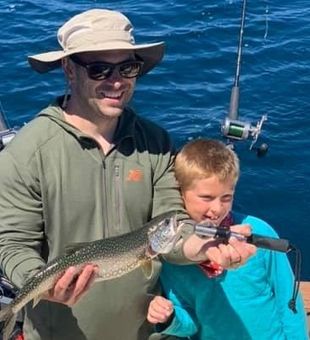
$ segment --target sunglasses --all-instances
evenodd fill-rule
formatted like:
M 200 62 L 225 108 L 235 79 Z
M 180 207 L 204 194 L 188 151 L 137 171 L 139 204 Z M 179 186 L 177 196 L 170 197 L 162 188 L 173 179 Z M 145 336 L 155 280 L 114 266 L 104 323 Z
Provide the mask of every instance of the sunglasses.
M 94 62 L 88 63 L 81 61 L 76 55 L 71 55 L 70 58 L 73 62 L 85 68 L 90 79 L 100 81 L 109 78 L 113 73 L 116 68 L 120 76 L 124 78 L 132 78 L 137 77 L 140 73 L 142 69 L 144 62 L 139 60 L 130 60 L 124 61 L 120 63 L 115 64 L 103 62 Z

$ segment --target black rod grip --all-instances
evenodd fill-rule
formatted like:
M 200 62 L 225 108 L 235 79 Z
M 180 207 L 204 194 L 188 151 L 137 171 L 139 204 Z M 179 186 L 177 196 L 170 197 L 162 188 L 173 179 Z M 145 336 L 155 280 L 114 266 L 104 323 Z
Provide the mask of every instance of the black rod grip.
M 265 237 L 260 235 L 254 234 L 250 235 L 252 236 L 247 237 L 247 242 L 252 244 L 260 248 L 263 248 L 287 253 L 287 252 L 291 250 L 291 248 L 288 240 L 284 239 L 275 238 L 269 237 Z
M 239 87 L 237 86 L 235 86 L 232 88 L 230 101 L 229 112 L 228 117 L 232 120 L 237 120 L 238 118 L 239 100 Z

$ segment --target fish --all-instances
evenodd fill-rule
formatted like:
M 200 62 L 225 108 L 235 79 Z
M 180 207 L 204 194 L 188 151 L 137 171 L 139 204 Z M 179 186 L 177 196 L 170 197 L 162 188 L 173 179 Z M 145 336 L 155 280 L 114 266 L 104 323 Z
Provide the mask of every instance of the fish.
M 76 267 L 81 271 L 86 264 L 94 264 L 98 266 L 98 272 L 96 276 L 95 282 L 118 278 L 140 267 L 142 268 L 144 274 L 149 278 L 152 273 L 152 259 L 161 254 L 166 254 L 171 251 L 180 238 L 180 233 L 182 222 L 178 223 L 178 212 L 172 211 L 159 215 L 152 219 L 141 228 L 129 233 L 105 239 L 96 240 L 91 242 L 74 244 L 67 247 L 64 255 L 57 257 L 41 268 L 38 272 L 28 279 L 21 289 L 17 293 L 14 299 L 0 311 L 0 321 L 4 322 L 3 333 L 3 340 L 8 340 L 13 330 L 18 313 L 28 302 L 33 301 L 33 309 L 45 293 L 54 286 L 55 282 L 59 279 L 68 268 L 72 266 Z

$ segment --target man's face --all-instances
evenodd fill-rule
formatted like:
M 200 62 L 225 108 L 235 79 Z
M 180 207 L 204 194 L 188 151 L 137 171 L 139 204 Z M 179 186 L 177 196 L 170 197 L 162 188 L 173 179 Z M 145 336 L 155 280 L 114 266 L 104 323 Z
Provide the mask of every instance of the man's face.
M 124 108 L 130 100 L 133 94 L 136 82 L 136 78 L 124 78 L 119 73 L 118 68 L 115 68 L 111 75 L 105 79 L 101 80 L 95 80 L 90 78 L 85 67 L 79 65 L 70 60 L 71 68 L 71 88 L 72 94 L 71 99 L 75 107 L 79 107 L 84 114 L 93 116 L 109 118 L 115 118 L 120 116 Z M 105 62 L 103 63 L 117 64 L 129 60 L 135 60 L 133 52 L 119 51 L 113 51 L 111 52 L 90 52 L 78 54 L 78 59 L 84 63 Z
M 183 200 L 187 211 L 191 218 L 197 222 L 207 220 L 215 225 L 219 225 L 228 214 L 232 208 L 233 198 L 235 187 L 235 182 L 229 179 L 224 182 L 219 181 L 217 176 L 214 175 L 204 179 L 198 179 L 194 181 L 189 189 L 182 191 Z

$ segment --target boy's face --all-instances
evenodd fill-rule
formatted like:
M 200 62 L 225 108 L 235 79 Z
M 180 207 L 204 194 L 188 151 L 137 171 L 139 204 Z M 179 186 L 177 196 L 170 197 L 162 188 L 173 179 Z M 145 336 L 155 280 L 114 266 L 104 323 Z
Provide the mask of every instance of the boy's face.
M 235 181 L 229 179 L 224 182 L 220 182 L 217 176 L 214 175 L 208 178 L 195 180 L 189 189 L 182 191 L 183 200 L 187 211 L 191 218 L 197 222 L 207 220 L 211 222 L 218 226 L 228 214 L 232 208 L 233 198 L 235 187 Z

